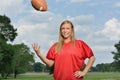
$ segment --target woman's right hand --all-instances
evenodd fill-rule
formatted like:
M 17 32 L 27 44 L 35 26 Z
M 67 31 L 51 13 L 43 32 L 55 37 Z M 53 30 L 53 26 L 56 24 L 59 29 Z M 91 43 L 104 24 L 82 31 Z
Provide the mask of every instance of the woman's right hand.
M 40 52 L 40 45 L 39 47 L 38 43 L 34 43 L 33 45 L 32 43 L 32 46 L 34 50 L 37 54 L 37 56 Z
M 50 60 L 43 56 L 40 52 L 40 45 L 39 47 L 38 43 L 34 43 L 33 45 L 32 43 L 32 46 L 34 50 L 40 59 L 46 64 L 50 67 L 53 66 L 54 62 L 53 60 Z

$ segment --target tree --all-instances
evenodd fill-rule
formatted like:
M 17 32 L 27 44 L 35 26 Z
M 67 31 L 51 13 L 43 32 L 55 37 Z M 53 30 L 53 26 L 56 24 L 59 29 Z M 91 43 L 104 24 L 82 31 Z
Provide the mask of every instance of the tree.
M 12 42 L 15 38 L 17 35 L 16 31 L 18 30 L 16 28 L 15 30 L 11 24 L 11 23 L 10 19 L 6 16 L 5 15 L 3 16 L 0 15 L 0 71 L 2 78 L 7 78 L 8 75 L 11 69 L 12 63 L 12 61 L 11 63 L 14 53 L 14 49 L 13 51 L 12 45 L 8 44 L 7 41 L 11 41 Z
M 8 44 L 10 45 L 6 44 L 2 44 L 1 42 L 0 47 L 0 55 L 1 53 L 0 60 L 0 69 L 1 77 L 5 79 L 6 77 L 7 79 L 7 77 L 11 71 L 12 67 L 12 63 L 11 65 L 12 61 L 12 60 L 14 53 L 14 49 L 13 51 L 12 45 Z
M 0 38 L 6 41 L 13 41 L 17 35 L 16 31 L 18 30 L 16 28 L 15 30 L 11 24 L 11 21 L 9 17 L 8 19 L 8 17 L 4 15 L 5 16 L 0 16 Z
M 112 53 L 114 56 L 113 55 L 114 62 L 114 66 L 116 69 L 116 70 L 120 71 L 120 41 L 113 46 L 116 48 L 116 52 L 112 52 Z
M 31 67 L 34 63 L 34 55 L 33 57 L 34 54 L 30 52 L 30 50 L 27 46 L 27 44 L 26 46 L 23 42 L 22 44 L 17 44 L 13 45 L 15 53 L 14 56 L 12 64 L 13 62 L 13 68 L 14 78 L 16 78 L 17 74 L 24 73 L 32 69 L 32 67 Z
M 33 68 L 35 72 L 44 72 L 44 71 L 46 67 L 45 65 L 39 62 L 35 62 L 37 63 L 34 63 Z
M 53 74 L 54 70 L 54 65 L 50 67 L 46 65 L 46 72 L 49 72 L 49 74 Z

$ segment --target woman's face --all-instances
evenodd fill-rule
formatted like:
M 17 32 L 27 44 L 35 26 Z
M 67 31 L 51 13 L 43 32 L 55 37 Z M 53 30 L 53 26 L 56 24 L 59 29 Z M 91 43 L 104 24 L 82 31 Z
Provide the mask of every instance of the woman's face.
M 62 35 L 64 39 L 71 39 L 72 30 L 71 25 L 72 24 L 66 23 L 62 25 L 61 28 L 61 35 Z

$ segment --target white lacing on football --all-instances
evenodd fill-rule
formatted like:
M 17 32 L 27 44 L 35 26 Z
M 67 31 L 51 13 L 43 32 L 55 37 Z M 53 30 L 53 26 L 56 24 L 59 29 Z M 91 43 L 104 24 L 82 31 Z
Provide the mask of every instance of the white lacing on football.
M 42 5 L 39 9 L 41 12 L 43 9 Z

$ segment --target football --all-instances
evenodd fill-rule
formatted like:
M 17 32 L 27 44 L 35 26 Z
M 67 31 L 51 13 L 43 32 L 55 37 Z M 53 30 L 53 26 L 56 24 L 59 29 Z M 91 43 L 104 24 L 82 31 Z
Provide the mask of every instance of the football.
M 47 5 L 46 0 L 31 0 L 31 3 L 34 9 L 40 11 L 47 11 L 48 7 L 47 9 Z

